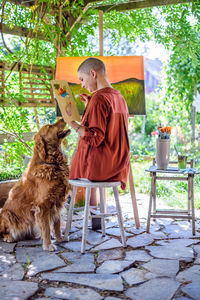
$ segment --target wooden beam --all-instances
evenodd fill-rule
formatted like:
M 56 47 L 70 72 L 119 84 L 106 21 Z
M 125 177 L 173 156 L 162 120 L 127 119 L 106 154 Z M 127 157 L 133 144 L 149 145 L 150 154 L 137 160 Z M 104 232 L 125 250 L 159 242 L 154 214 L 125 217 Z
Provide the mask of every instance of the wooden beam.
M 175 5 L 175 4 L 192 2 L 192 0 L 143 0 L 139 1 L 135 0 L 137 1 L 132 1 L 124 3 L 115 4 L 101 5 L 98 6 L 98 4 L 92 5 L 91 8 L 101 10 L 104 12 L 109 12 L 113 10 L 120 11 L 136 10 L 138 9 L 154 7 L 158 6 Z
M 5 34 L 9 34 L 17 36 L 27 37 L 27 35 L 29 35 L 30 30 L 31 32 L 31 37 L 33 38 L 37 38 L 41 40 L 50 41 L 42 32 L 38 32 L 36 33 L 31 30 L 27 28 L 15 26 L 11 28 L 13 29 L 9 28 L 6 24 L 0 24 L 0 31 L 1 31 Z
M 99 9 L 99 55 L 102 56 L 103 56 L 103 11 L 100 11 Z
M 2 133 L 4 134 L 0 134 L 0 144 L 2 144 L 6 141 L 5 140 L 9 143 L 14 143 L 17 138 L 17 137 L 9 133 Z M 33 136 L 37 133 L 35 132 L 24 132 L 26 133 L 21 133 L 22 137 L 24 141 L 33 141 Z

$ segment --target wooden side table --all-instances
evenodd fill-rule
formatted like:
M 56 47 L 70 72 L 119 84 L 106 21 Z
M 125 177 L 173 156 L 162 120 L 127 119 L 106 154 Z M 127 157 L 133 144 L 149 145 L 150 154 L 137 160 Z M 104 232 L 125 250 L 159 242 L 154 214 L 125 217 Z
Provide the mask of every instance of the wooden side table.
M 147 233 L 149 233 L 150 225 L 150 219 L 152 218 L 156 219 L 157 218 L 176 218 L 192 220 L 192 234 L 195 235 L 195 221 L 194 198 L 194 176 L 200 173 L 193 169 L 193 160 L 187 163 L 191 166 L 185 170 L 181 170 L 175 167 L 169 167 L 165 170 L 157 169 L 154 158 L 153 164 L 149 169 L 145 171 L 150 173 L 151 179 L 151 184 L 150 197 L 148 214 L 147 223 Z M 156 209 L 156 180 L 161 180 L 188 181 L 188 205 L 187 210 L 163 209 Z M 176 164 L 178 163 L 173 161 L 168 164 Z M 164 176 L 158 176 L 158 174 L 164 174 Z M 152 203 L 153 205 L 153 213 L 152 210 Z

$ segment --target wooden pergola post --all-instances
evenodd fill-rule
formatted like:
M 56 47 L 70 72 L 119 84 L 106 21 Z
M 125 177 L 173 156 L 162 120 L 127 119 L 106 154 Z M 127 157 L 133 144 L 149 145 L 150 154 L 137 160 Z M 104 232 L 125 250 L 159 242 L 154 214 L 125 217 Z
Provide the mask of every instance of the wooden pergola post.
M 103 56 L 103 11 L 99 10 L 99 55 L 102 56 Z

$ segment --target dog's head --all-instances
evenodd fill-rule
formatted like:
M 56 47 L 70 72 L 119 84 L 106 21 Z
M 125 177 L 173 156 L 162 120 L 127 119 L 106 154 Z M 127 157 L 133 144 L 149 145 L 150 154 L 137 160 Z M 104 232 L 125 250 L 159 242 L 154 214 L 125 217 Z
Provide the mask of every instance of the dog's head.
M 48 124 L 49 125 L 44 125 L 40 130 L 34 137 L 35 143 L 35 149 L 37 150 L 38 154 L 41 159 L 45 159 L 46 155 L 47 148 L 50 147 L 59 147 L 63 138 L 64 138 L 70 134 L 70 129 L 66 130 L 64 130 L 66 124 L 63 119 L 61 119 L 52 125 Z

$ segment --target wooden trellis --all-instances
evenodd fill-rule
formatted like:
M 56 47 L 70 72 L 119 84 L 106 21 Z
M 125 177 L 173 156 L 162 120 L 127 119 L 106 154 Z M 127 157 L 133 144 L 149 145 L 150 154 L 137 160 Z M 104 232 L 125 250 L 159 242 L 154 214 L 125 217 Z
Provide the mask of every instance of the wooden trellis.
M 55 104 L 52 90 L 51 85 L 51 81 L 53 78 L 54 70 L 50 67 L 46 67 L 41 69 L 41 67 L 39 66 L 24 66 L 20 73 L 19 82 L 20 80 L 20 87 L 22 91 L 26 101 L 20 105 L 27 106 L 55 106 Z
M 6 86 L 5 77 L 5 71 L 12 70 L 19 73 L 19 87 L 21 92 L 23 96 L 20 101 L 16 101 L 15 106 L 36 107 L 55 107 L 55 102 L 51 85 L 51 80 L 54 79 L 54 69 L 50 67 L 43 67 L 35 65 L 24 65 L 22 66 L 19 64 L 15 67 L 8 65 L 4 62 L 0 62 L 0 79 L 1 77 L 0 86 L 0 101 L 7 106 L 9 106 L 9 102 L 6 98 L 7 93 L 5 91 L 5 84 Z

